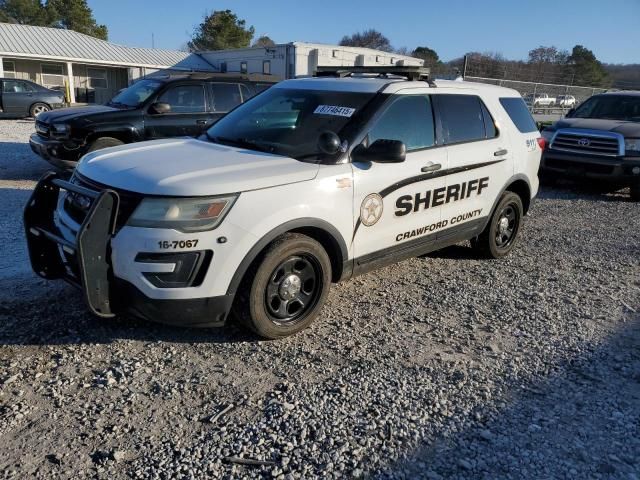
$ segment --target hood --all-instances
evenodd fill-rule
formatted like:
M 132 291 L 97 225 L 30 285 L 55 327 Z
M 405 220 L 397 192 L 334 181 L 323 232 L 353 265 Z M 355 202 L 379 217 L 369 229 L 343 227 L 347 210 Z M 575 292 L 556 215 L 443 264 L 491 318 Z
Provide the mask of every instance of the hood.
M 555 123 L 554 128 L 558 129 L 565 128 L 571 128 L 597 130 L 608 131 L 621 134 L 626 137 L 640 137 L 640 123 L 636 122 L 625 121 L 605 119 L 577 118 L 565 118 Z
M 144 142 L 104 149 L 85 155 L 78 165 L 77 170 L 80 174 L 96 182 L 119 189 L 151 195 L 178 196 L 208 196 L 254 190 L 315 179 L 319 168 L 317 164 L 306 163 L 290 158 L 277 155 L 221 145 L 190 138 L 179 138 Z
M 75 107 L 56 109 L 46 112 L 41 113 L 38 117 L 38 121 L 48 123 L 52 123 L 55 121 L 67 121 L 75 118 L 98 113 L 121 111 L 119 109 L 102 105 L 90 105 L 92 106 Z

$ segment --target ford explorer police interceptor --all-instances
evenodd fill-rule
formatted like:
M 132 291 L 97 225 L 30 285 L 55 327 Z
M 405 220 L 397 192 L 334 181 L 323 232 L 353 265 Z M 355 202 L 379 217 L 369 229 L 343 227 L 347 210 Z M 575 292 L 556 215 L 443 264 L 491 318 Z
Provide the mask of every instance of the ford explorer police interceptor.
M 111 148 L 85 155 L 69 182 L 50 172 L 39 182 L 25 210 L 25 225 L 31 262 L 35 272 L 47 279 L 63 278 L 81 287 L 91 312 L 105 318 L 124 311 L 151 320 L 194 326 L 220 326 L 231 314 L 265 338 L 279 338 L 296 332 L 311 324 L 326 300 L 330 284 L 396 261 L 467 240 L 482 255 L 499 259 L 514 249 L 524 216 L 537 192 L 542 139 L 518 91 L 459 81 L 431 81 L 420 67 L 356 68 L 336 71 L 320 68 L 316 78 L 286 80 L 243 104 L 218 121 L 200 138 L 167 139 Z

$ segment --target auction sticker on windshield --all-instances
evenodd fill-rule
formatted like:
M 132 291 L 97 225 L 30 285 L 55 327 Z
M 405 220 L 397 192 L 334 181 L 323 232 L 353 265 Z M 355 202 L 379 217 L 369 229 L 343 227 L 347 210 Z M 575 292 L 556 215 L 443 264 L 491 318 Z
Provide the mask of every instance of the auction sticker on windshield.
M 355 108 L 345 107 L 339 106 L 323 105 L 319 105 L 314 112 L 316 114 L 330 115 L 346 117 L 351 117 L 355 111 Z

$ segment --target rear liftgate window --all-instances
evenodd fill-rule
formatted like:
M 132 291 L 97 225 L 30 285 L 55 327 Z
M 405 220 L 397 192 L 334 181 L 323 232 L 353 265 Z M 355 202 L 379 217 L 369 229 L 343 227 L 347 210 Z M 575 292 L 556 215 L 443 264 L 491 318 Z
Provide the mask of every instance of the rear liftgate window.
M 517 128 L 522 133 L 527 133 L 534 132 L 538 130 L 534 121 L 523 99 L 512 97 L 510 98 L 500 98 L 500 102 L 503 107 Z

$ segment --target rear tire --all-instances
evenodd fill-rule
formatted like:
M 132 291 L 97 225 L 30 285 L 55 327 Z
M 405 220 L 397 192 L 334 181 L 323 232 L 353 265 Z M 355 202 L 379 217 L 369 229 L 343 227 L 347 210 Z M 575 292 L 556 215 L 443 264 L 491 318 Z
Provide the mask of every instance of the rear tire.
M 287 233 L 273 241 L 248 270 L 240 286 L 234 305 L 234 315 L 245 325 L 261 337 L 275 339 L 291 335 L 308 327 L 318 315 L 328 295 L 332 276 L 330 258 L 320 243 L 309 237 L 301 234 Z
M 40 103 L 36 103 L 31 106 L 29 111 L 31 118 L 35 118 L 40 114 L 51 110 L 51 109 L 47 104 L 39 102 Z
M 110 137 L 102 137 L 95 140 L 91 145 L 88 150 L 88 152 L 91 152 L 105 148 L 123 145 L 125 143 L 118 139 Z
M 481 257 L 497 259 L 506 256 L 515 246 L 517 242 L 519 232 L 521 228 L 523 215 L 523 207 L 521 198 L 516 194 L 510 191 L 505 191 L 501 197 L 485 230 L 478 236 L 471 240 L 471 246 Z
M 636 202 L 640 202 L 640 183 L 636 183 L 636 184 L 630 186 L 630 196 L 631 200 Z

